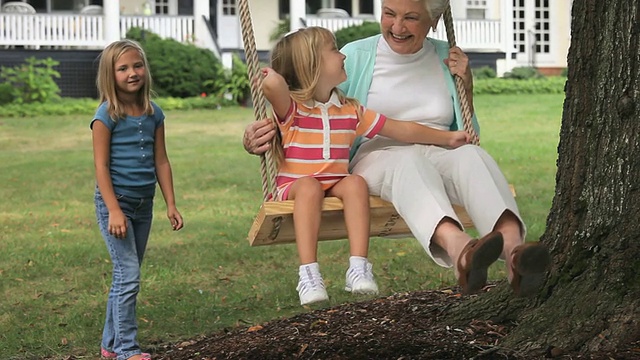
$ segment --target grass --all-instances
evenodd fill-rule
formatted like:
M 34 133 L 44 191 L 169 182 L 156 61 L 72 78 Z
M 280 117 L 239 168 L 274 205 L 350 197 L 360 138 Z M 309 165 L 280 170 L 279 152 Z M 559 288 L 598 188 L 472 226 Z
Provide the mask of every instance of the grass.
M 240 141 L 243 128 L 253 117 L 252 109 L 226 108 L 222 110 L 167 112 L 167 139 L 169 155 L 173 166 L 178 206 L 187 224 L 181 232 L 171 232 L 162 198 L 158 192 L 153 229 L 143 269 L 142 291 L 138 298 L 139 339 L 144 349 L 233 327 L 259 323 L 307 311 L 299 306 L 296 290 L 297 257 L 294 245 L 251 248 L 245 237 L 261 200 L 259 158 L 244 153 Z M 72 355 L 82 358 L 94 358 L 98 350 L 111 269 L 109 257 L 96 225 L 92 198 L 94 186 L 89 117 L 85 116 L 0 118 L 0 274 L 0 353 L 3 359 L 62 358 Z M 483 128 L 481 145 L 493 155 L 516 190 L 521 213 L 528 225 L 528 240 L 536 240 L 543 232 L 554 189 L 556 151 L 563 100 L 562 95 L 500 95 L 475 97 L 476 109 Z M 455 280 L 452 271 L 435 266 L 414 239 L 373 239 L 370 253 L 382 295 L 421 289 L 434 289 L 453 284 Z M 356 300 L 342 290 L 348 254 L 347 241 L 333 241 L 320 244 L 319 258 L 331 298 L 328 306 Z M 505 275 L 503 264 L 491 268 L 491 279 L 502 279 Z

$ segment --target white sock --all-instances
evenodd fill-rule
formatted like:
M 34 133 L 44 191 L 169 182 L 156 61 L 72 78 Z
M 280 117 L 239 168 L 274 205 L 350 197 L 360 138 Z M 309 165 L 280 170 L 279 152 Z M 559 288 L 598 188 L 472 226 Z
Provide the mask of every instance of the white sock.
M 364 267 L 368 263 L 368 259 L 366 257 L 358 256 L 350 256 L 349 260 L 350 266 L 351 267 Z
M 302 277 L 308 277 L 311 275 L 316 275 L 320 278 L 319 264 L 316 262 L 312 262 L 314 263 L 304 264 L 299 266 L 299 276 Z

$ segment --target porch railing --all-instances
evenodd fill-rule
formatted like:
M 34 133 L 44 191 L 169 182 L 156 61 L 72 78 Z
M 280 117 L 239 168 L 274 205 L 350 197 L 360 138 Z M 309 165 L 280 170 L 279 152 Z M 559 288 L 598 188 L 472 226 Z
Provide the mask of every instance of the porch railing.
M 496 51 L 505 51 L 506 45 L 501 22 L 498 20 L 476 20 L 454 19 L 454 29 L 456 36 L 456 41 L 458 46 L 465 50 Z M 336 31 L 346 27 L 362 24 L 366 20 L 354 18 L 324 18 L 310 17 L 303 20 L 307 26 L 320 26 Z M 444 24 L 440 21 L 436 32 L 429 35 L 434 38 L 442 40 L 447 40 Z
M 23 46 L 37 48 L 42 46 L 65 47 L 103 48 L 106 44 L 104 33 L 104 17 L 100 15 L 92 15 L 70 14 L 63 15 L 47 14 L 16 14 L 0 13 L 0 46 Z M 120 36 L 124 38 L 128 30 L 133 27 L 140 27 L 155 33 L 164 38 L 171 38 L 181 42 L 190 42 L 194 36 L 194 16 L 120 16 Z

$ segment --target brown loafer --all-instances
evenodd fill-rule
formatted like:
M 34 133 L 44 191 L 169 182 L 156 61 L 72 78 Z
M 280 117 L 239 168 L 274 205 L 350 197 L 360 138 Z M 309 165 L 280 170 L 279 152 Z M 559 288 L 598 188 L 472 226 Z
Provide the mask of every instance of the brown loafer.
M 463 294 L 471 294 L 475 293 L 485 286 L 487 279 L 487 272 L 490 265 L 498 259 L 503 249 L 503 238 L 501 233 L 497 231 L 493 231 L 480 239 L 474 239 L 469 242 L 462 251 L 457 261 L 458 279 L 459 284 L 462 288 Z M 466 266 L 463 267 L 461 261 L 464 257 Z
M 545 246 L 537 242 L 530 242 L 517 246 L 512 253 L 513 258 L 512 265 L 512 271 L 513 277 L 511 282 L 511 286 L 515 294 L 522 297 L 529 297 L 535 294 L 543 284 L 546 271 L 550 265 L 551 259 L 549 252 Z

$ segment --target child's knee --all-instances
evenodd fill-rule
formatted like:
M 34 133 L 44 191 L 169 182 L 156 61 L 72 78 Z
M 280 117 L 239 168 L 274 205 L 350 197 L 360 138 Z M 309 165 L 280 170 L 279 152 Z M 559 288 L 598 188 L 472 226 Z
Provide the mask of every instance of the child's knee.
M 295 197 L 298 198 L 302 197 L 309 198 L 324 198 L 324 191 L 320 182 L 316 179 L 312 177 L 304 177 L 294 181 L 296 182 L 292 185 L 292 189 L 295 193 Z

